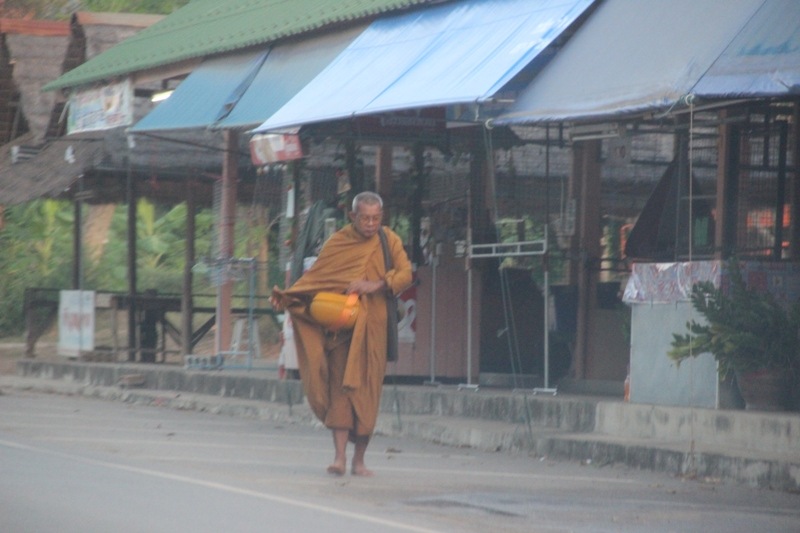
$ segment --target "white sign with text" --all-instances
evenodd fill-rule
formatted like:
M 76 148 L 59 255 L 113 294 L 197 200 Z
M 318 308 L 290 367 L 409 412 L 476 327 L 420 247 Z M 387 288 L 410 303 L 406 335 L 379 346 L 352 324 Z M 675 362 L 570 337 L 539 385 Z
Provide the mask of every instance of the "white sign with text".
M 58 324 L 59 330 L 58 355 L 69 357 L 78 357 L 82 353 L 94 350 L 95 310 L 95 291 L 70 290 L 60 290 Z

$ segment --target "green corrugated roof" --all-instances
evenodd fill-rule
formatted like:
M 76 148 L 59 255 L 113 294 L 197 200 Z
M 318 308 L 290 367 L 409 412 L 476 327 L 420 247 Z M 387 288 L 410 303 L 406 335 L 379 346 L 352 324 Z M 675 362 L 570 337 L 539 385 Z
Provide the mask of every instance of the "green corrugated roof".
M 202 57 L 264 43 L 315 30 L 325 26 L 355 20 L 430 2 L 432 0 L 195 0 L 162 20 L 58 78 L 45 86 L 45 90 L 73 87 L 198 57 Z

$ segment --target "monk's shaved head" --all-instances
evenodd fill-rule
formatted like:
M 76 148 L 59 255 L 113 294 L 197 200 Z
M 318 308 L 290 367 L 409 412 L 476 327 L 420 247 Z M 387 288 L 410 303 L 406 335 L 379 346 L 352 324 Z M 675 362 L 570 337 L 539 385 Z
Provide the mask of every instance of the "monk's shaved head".
M 376 193 L 369 191 L 365 191 L 356 195 L 353 200 L 352 205 L 352 212 L 357 214 L 359 205 L 378 205 L 381 209 L 383 206 L 383 201 L 380 195 Z

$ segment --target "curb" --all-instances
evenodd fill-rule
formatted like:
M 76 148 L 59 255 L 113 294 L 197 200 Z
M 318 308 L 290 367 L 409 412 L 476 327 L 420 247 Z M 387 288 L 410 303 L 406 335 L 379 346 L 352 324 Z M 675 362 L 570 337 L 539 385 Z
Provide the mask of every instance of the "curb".
M 714 482 L 728 480 L 754 487 L 800 493 L 800 454 L 762 454 L 732 447 L 724 452 L 710 449 L 692 451 L 689 443 L 679 439 L 670 441 L 606 435 L 574 428 L 574 420 L 565 427 L 545 427 L 537 416 L 535 425 L 505 421 L 501 418 L 399 413 L 391 405 L 385 405 L 378 418 L 375 433 L 386 437 L 401 436 L 453 447 L 464 447 L 493 452 L 525 453 L 533 457 L 578 462 L 599 467 L 618 465 Z M 323 425 L 317 420 L 305 402 L 292 404 L 271 400 L 201 394 L 190 392 L 131 388 L 124 386 L 102 386 L 63 380 L 14 376 L 0 376 L 0 395 L 4 389 L 83 396 L 127 403 L 271 421 L 287 424 L 303 424 L 322 429 Z M 417 402 L 426 404 L 437 396 L 427 397 L 424 390 Z M 291 394 L 283 397 L 290 400 Z

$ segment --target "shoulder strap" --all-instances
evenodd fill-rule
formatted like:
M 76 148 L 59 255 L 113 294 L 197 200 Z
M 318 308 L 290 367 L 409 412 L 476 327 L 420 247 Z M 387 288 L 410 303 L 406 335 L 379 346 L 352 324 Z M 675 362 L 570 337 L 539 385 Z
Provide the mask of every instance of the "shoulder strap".
M 390 295 L 386 297 L 387 309 L 387 361 L 393 362 L 397 361 L 399 352 L 398 343 L 398 314 L 396 297 L 391 294 L 391 290 L 389 290 Z M 385 267 L 387 272 L 393 268 L 393 263 L 389 248 L 387 236 L 381 226 L 378 231 L 384 257 Z
M 388 244 L 388 240 L 386 235 L 382 227 L 378 229 L 378 233 L 381 243 L 384 259 L 386 272 L 393 268 L 393 263 L 391 255 Z

